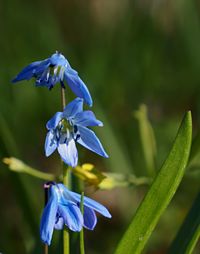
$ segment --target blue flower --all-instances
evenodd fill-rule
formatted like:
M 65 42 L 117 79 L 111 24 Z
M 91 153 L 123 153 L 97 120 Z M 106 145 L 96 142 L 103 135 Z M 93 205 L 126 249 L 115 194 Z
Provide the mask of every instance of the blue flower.
M 66 106 L 63 112 L 58 112 L 48 121 L 46 126 L 49 131 L 47 134 L 45 142 L 45 152 L 46 156 L 49 156 L 57 149 L 63 161 L 70 166 L 75 167 L 78 161 L 78 153 L 76 148 L 75 141 L 90 150 L 104 157 L 108 157 L 102 145 L 97 137 L 93 131 L 87 128 L 89 126 L 103 126 L 102 122 L 96 119 L 95 114 L 91 111 L 83 111 L 83 99 L 77 98 Z
M 50 185 L 49 192 L 49 197 L 48 202 L 43 212 L 41 220 L 40 229 L 40 236 L 42 241 L 46 244 L 50 245 L 54 229 L 62 230 L 65 224 L 71 231 L 80 232 L 83 226 L 88 229 L 92 231 L 95 227 L 97 222 L 97 218 L 95 212 L 95 211 L 99 213 L 108 218 L 112 218 L 109 212 L 104 206 L 97 202 L 89 198 L 84 196 L 83 203 L 84 201 L 84 211 L 83 216 L 80 210 L 81 195 L 74 192 L 70 191 L 62 184 L 56 184 L 54 185 Z
M 90 106 L 92 106 L 92 99 L 90 94 L 86 86 L 83 81 L 79 77 L 77 72 L 73 69 L 71 67 L 69 63 L 65 57 L 60 53 L 57 52 L 51 56 L 51 57 L 41 61 L 37 61 L 30 64 L 26 67 L 12 80 L 14 83 L 23 80 L 30 80 L 33 76 L 36 80 L 36 86 L 45 86 L 51 90 L 56 83 L 60 82 L 61 86 L 64 87 L 64 82 L 65 80 L 71 89 L 78 97 L 83 98 L 86 103 Z

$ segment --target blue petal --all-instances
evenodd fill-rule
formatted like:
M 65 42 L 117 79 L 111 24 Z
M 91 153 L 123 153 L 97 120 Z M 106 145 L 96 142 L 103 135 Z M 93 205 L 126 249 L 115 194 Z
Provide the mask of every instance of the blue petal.
M 95 201 L 94 200 L 87 197 L 84 197 L 84 208 L 85 206 L 90 208 L 96 211 L 104 216 L 108 218 L 111 218 L 112 217 L 110 213 L 109 212 L 106 207 L 99 203 Z M 74 197 L 76 196 L 76 200 L 77 198 L 78 200 L 78 196 L 76 195 L 80 195 L 76 193 L 73 193 Z
M 40 75 L 49 67 L 50 63 L 49 59 L 50 58 L 46 59 L 40 62 L 42 63 L 40 64 L 33 70 L 33 74 L 36 76 L 39 76 Z
M 48 130 L 54 129 L 56 128 L 58 124 L 61 120 L 63 117 L 63 112 L 58 112 L 47 122 L 46 127 Z
M 74 124 L 76 124 L 84 126 L 103 126 L 103 123 L 101 121 L 97 120 L 93 112 L 91 111 L 85 111 L 81 112 L 77 114 L 76 115 L 74 120 Z
M 57 196 L 54 189 L 53 190 L 54 186 L 50 187 L 50 197 L 48 202 L 43 212 L 40 225 L 40 236 L 42 241 L 46 244 L 50 245 L 53 233 L 53 231 L 56 219 L 56 216 L 58 208 L 58 201 Z
M 95 227 L 97 222 L 97 218 L 95 212 L 93 211 L 94 210 L 86 206 L 84 206 L 84 213 L 83 217 L 84 221 L 84 227 L 90 230 L 93 230 Z
M 52 65 L 58 65 L 63 66 L 69 64 L 65 57 L 61 54 L 61 53 L 57 52 L 55 53 L 50 57 L 50 61 Z
M 47 157 L 51 155 L 55 150 L 57 147 L 57 141 L 56 136 L 54 131 L 49 131 L 47 134 L 45 142 L 45 154 Z
M 29 80 L 32 76 L 37 77 L 37 76 L 42 74 L 45 69 L 49 66 L 49 60 L 48 59 L 41 61 L 37 61 L 30 64 L 21 71 L 12 81 L 13 83 L 26 79 L 24 80 Z
M 112 217 L 110 213 L 109 212 L 106 207 L 95 201 L 85 196 L 84 197 L 84 208 L 85 210 L 85 206 L 90 208 L 96 211 L 104 216 L 108 218 L 110 218 Z M 76 203 L 80 204 L 81 196 L 80 194 L 73 192 L 68 190 L 67 187 L 62 184 L 58 184 L 59 189 L 62 190 L 62 191 L 64 198 L 61 197 L 61 200 L 64 200 L 65 197 L 65 200 L 71 200 L 73 202 L 78 202 Z
M 65 74 L 64 76 L 68 84 L 71 89 L 78 97 L 83 98 L 86 103 L 90 106 L 93 104 L 91 96 L 87 87 L 84 83 L 80 78 L 78 75 L 79 74 L 72 69 L 70 67 L 66 69 Z
M 59 144 L 58 147 L 58 151 L 63 161 L 70 166 L 73 167 L 77 166 L 78 158 L 78 153 L 76 148 L 75 141 L 72 139 L 66 143 Z
M 76 204 L 71 203 L 67 202 L 69 203 L 65 205 L 59 205 L 58 211 L 60 216 L 63 218 L 65 225 L 67 225 L 69 229 L 76 232 L 80 232 L 83 226 L 83 217 L 80 210 Z
M 108 156 L 99 140 L 93 131 L 85 127 L 79 126 L 78 125 L 78 129 L 80 133 L 80 138 L 76 141 L 80 144 L 90 150 L 104 157 L 108 158 Z
M 57 220 L 54 226 L 55 229 L 58 230 L 62 230 L 64 226 L 64 221 L 62 217 L 58 217 L 60 218 L 57 218 Z
M 63 113 L 63 116 L 67 118 L 67 119 L 74 116 L 78 113 L 83 111 L 83 99 L 79 98 L 77 98 L 75 99 L 66 106 Z
M 38 61 L 34 62 L 25 67 L 12 81 L 14 83 L 24 79 L 29 80 L 33 75 L 33 71 L 39 64 L 40 66 L 41 61 Z

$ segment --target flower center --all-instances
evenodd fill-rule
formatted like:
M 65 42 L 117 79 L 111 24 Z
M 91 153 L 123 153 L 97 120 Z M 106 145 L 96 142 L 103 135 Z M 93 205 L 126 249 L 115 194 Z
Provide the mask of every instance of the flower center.
M 49 76 L 53 77 L 54 76 L 59 78 L 59 80 L 63 80 L 64 72 L 64 68 L 65 70 L 64 66 L 58 65 L 50 65 L 48 70 Z
M 73 131 L 73 127 L 67 119 L 64 118 L 59 122 L 58 127 L 59 131 L 63 134 L 65 134 L 69 132 L 72 132 Z
M 75 125 L 70 121 L 64 118 L 59 122 L 59 123 L 57 127 L 57 135 L 58 139 L 62 142 L 66 142 L 70 140 L 72 138 L 76 141 L 80 138 L 80 134 L 78 130 L 78 127 Z

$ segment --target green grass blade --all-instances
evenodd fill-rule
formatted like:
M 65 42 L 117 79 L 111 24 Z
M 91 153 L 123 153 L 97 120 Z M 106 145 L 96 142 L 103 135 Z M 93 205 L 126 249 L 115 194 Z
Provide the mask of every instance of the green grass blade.
M 142 104 L 137 111 L 134 112 L 134 115 L 137 120 L 138 120 L 140 136 L 143 151 L 144 155 L 144 160 L 145 158 L 147 172 L 149 176 L 153 176 L 155 175 L 155 171 L 156 165 L 155 167 L 156 149 L 156 142 L 154 132 L 150 122 L 148 119 L 147 110 L 147 106 L 143 104 Z
M 85 250 L 84 237 L 84 229 L 83 227 L 80 233 L 80 254 L 85 254 Z M 82 215 L 84 215 L 84 192 L 82 192 L 81 196 L 81 200 L 80 207 Z
M 175 254 L 179 253 L 184 254 L 190 254 L 192 253 L 197 242 L 200 236 L 200 192 L 199 192 L 186 218 L 179 231 L 170 248 L 169 253 L 170 254 Z
M 190 155 L 188 163 L 188 170 L 189 168 L 188 172 L 190 172 L 196 168 L 199 168 L 200 166 L 200 132 L 198 132 L 194 139 L 193 138 L 191 149 Z
M 192 135 L 192 124 L 191 113 L 187 112 L 183 120 L 172 148 L 166 160 L 154 180 L 149 190 L 137 211 L 129 227 L 125 233 L 116 250 L 115 254 L 132 254 L 132 253 L 136 254 L 141 253 L 145 245 L 156 225 L 161 215 L 162 214 L 172 198 L 178 187 L 184 174 L 190 151 Z

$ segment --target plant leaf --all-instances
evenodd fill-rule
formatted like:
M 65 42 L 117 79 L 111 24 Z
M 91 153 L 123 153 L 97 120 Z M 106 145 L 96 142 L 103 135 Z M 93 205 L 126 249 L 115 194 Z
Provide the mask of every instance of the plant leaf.
M 175 254 L 179 253 L 186 254 L 191 254 L 200 236 L 200 192 L 199 192 L 192 206 L 177 235 L 173 242 L 169 251 L 169 254 Z
M 193 138 L 191 149 L 190 155 L 188 163 L 188 168 L 191 172 L 193 168 L 199 168 L 200 166 L 200 132 L 198 132 L 194 139 Z
M 138 120 L 140 136 L 141 141 L 144 155 L 144 157 L 146 164 L 146 168 L 149 175 L 149 176 L 153 176 L 155 175 L 155 171 L 156 165 L 155 167 L 156 149 L 156 142 L 154 132 L 150 122 L 148 119 L 147 110 L 147 106 L 143 104 L 142 104 L 137 111 L 134 112 L 134 115 L 137 120 Z
M 192 135 L 192 124 L 191 113 L 187 112 L 183 120 L 172 148 L 166 160 L 160 170 L 158 174 L 155 178 L 150 188 L 141 204 L 137 210 L 135 215 L 130 225 L 125 233 L 116 250 L 115 254 L 133 254 L 140 254 L 156 225 L 161 215 L 164 211 L 167 206 L 175 193 L 179 185 L 184 174 L 190 151 Z

